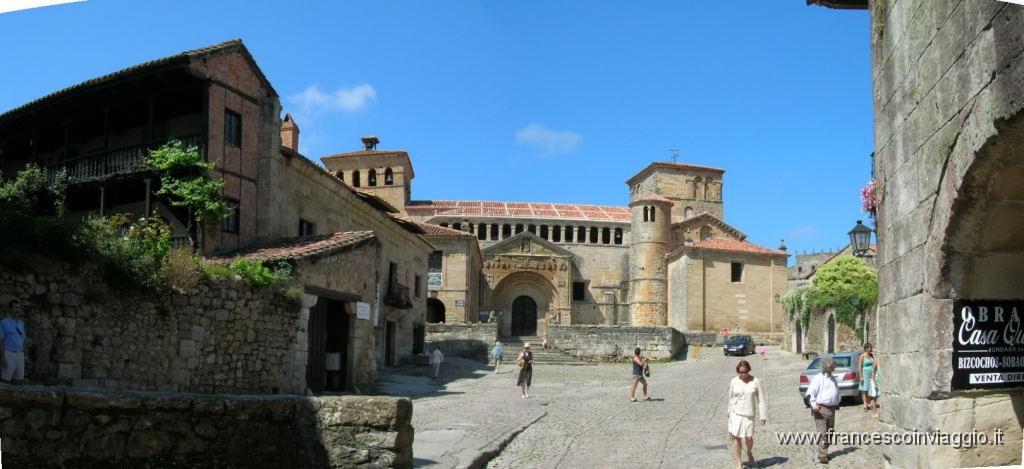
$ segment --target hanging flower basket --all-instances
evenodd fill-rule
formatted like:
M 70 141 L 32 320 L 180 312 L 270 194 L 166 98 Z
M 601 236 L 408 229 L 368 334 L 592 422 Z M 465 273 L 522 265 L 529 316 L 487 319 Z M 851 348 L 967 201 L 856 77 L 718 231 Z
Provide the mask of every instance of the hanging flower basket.
M 878 192 L 877 185 L 875 180 L 870 180 L 864 188 L 861 189 L 861 198 L 863 211 L 869 213 L 873 218 L 877 210 L 878 204 Z

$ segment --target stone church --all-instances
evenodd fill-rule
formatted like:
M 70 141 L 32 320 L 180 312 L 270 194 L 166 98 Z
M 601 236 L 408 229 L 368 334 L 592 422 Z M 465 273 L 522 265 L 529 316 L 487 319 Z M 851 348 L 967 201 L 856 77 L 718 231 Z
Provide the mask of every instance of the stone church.
M 458 322 L 497 321 L 499 335 L 530 336 L 545 334 L 550 324 L 669 326 L 681 331 L 735 331 L 759 333 L 781 333 L 783 321 L 780 299 L 787 289 L 787 252 L 748 243 L 745 234 L 724 220 L 723 169 L 672 162 L 653 162 L 626 181 L 631 201 L 627 207 L 555 203 L 493 201 L 419 200 L 412 197 L 413 164 L 407 151 L 378 150 L 379 139 L 364 136 L 362 150 L 322 157 L 326 168 L 350 186 L 379 197 L 400 210 L 402 216 L 425 227 L 425 237 L 437 247 L 428 263 L 427 322 Z

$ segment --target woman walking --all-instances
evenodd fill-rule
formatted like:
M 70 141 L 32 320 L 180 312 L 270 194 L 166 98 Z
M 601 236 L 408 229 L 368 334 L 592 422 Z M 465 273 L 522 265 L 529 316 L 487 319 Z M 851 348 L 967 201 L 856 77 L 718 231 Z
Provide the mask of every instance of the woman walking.
M 630 402 L 637 402 L 635 394 L 638 383 L 642 383 L 643 399 L 646 401 L 650 400 L 648 393 L 648 384 L 644 376 L 646 370 L 649 365 L 649 358 L 641 357 L 641 348 L 637 346 L 634 350 L 634 355 L 632 358 L 632 383 L 630 395 Z
M 873 411 L 872 417 L 878 418 L 877 407 L 877 399 L 879 395 L 877 376 L 878 363 L 876 358 L 873 353 L 873 345 L 869 342 L 864 344 L 864 352 L 859 356 L 858 363 L 859 378 L 860 380 L 859 385 L 865 412 Z
M 495 368 L 493 373 L 497 374 L 502 360 L 503 353 L 504 353 L 502 344 L 500 341 L 496 341 L 492 349 L 491 353 L 494 363 Z
M 751 366 L 746 360 L 740 360 L 736 367 L 737 375 L 730 381 L 729 390 L 729 412 L 728 431 L 734 443 L 737 469 L 741 469 L 743 465 L 741 454 L 742 439 L 746 441 L 747 453 L 747 458 L 752 466 L 755 462 L 752 452 L 754 420 L 755 416 L 760 418 L 760 424 L 765 425 L 767 418 L 767 404 L 763 386 L 760 380 L 750 375 Z
M 530 343 L 525 343 L 522 351 L 519 355 L 517 361 L 519 365 L 520 369 L 516 385 L 521 387 L 522 393 L 521 397 L 525 399 L 529 397 L 529 388 L 532 383 L 532 366 L 534 361 Z

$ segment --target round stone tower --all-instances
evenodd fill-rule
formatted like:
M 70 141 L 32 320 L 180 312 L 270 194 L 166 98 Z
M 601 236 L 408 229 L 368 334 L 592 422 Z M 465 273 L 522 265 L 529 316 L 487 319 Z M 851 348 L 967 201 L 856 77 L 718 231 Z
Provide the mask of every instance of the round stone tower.
M 670 246 L 670 236 L 672 201 L 657 194 L 646 194 L 635 199 L 630 203 L 631 215 L 630 270 L 630 324 L 634 326 L 664 326 L 668 325 L 667 310 L 667 266 L 666 255 Z

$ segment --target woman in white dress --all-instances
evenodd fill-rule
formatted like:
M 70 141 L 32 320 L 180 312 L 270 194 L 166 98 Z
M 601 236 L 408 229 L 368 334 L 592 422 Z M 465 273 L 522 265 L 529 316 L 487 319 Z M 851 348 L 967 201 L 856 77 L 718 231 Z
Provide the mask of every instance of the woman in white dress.
M 728 432 L 733 441 L 738 469 L 743 468 L 743 461 L 741 457 L 742 440 L 746 441 L 748 461 L 753 465 L 755 460 L 752 454 L 754 419 L 758 416 L 762 425 L 766 423 L 767 417 L 767 406 L 765 393 L 761 381 L 750 375 L 751 366 L 746 360 L 741 360 L 736 367 L 738 376 L 731 379 L 729 387 L 729 411 Z

